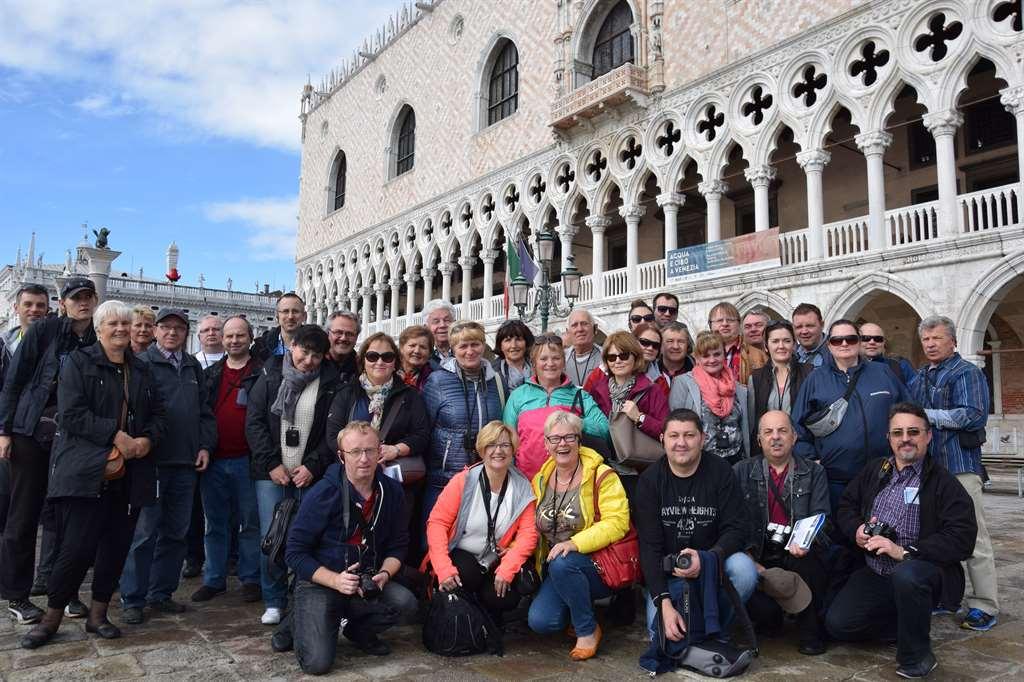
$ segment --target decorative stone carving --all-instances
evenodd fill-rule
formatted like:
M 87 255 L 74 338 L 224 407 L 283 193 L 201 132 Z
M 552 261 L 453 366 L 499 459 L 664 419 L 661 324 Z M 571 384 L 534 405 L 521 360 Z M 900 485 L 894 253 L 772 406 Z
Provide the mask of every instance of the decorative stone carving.
M 831 153 L 827 151 L 818 149 L 814 149 L 796 153 L 796 158 L 797 162 L 805 172 L 822 172 L 824 168 L 831 160 Z
M 755 188 L 765 188 L 769 186 L 772 180 L 776 179 L 777 171 L 773 166 L 766 165 L 745 169 L 744 174 L 749 183 Z
M 873 131 L 866 133 L 862 133 L 855 136 L 855 142 L 865 155 L 884 154 L 885 150 L 892 144 L 894 139 L 892 134 L 882 131 Z

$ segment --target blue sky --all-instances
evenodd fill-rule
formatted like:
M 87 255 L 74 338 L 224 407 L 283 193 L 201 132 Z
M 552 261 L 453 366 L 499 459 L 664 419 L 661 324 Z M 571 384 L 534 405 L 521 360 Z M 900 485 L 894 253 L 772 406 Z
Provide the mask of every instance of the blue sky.
M 25 250 L 33 230 L 47 262 L 64 262 L 64 250 L 81 242 L 82 223 L 111 229 L 111 246 L 123 252 L 113 267 L 118 272 L 143 268 L 148 277 L 163 274 L 166 246 L 174 239 L 179 247 L 182 283 L 194 285 L 202 272 L 208 287 L 223 287 L 230 276 L 236 290 L 251 290 L 259 282 L 286 289 L 293 285 L 299 163 L 299 95 L 308 73 L 316 85 L 321 75 L 342 62 L 400 6 L 399 0 L 298 0 L 264 3 L 195 0 L 105 1 L 4 0 L 0 5 L 0 229 L 0 264 L 14 262 L 19 245 Z

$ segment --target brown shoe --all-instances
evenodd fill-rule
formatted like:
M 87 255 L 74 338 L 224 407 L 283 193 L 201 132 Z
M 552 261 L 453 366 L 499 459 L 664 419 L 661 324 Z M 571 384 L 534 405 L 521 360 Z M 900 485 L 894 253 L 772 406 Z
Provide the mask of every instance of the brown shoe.
M 570 653 L 570 658 L 575 661 L 583 661 L 592 658 L 596 655 L 603 634 L 600 625 L 597 625 L 594 633 L 595 643 L 593 647 L 574 647 Z

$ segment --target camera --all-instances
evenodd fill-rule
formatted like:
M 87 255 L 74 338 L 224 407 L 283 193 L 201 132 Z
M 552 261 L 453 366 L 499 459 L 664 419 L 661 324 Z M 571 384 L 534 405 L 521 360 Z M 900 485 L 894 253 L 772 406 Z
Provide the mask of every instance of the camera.
M 663 571 L 666 573 L 671 573 L 676 569 L 685 570 L 690 568 L 692 564 L 692 560 L 689 554 L 675 553 L 663 557 Z
M 895 544 L 899 544 L 899 537 L 897 531 L 887 523 L 882 521 L 869 522 L 864 524 L 864 532 L 868 537 L 879 536 L 886 538 Z
M 792 530 L 792 526 L 775 523 L 769 523 L 766 528 L 766 536 L 769 542 L 778 545 L 784 545 L 787 543 Z
M 467 454 L 471 453 L 475 453 L 476 447 L 476 440 L 470 433 L 466 433 L 463 438 L 463 445 L 464 449 Z
M 489 572 L 500 563 L 500 557 L 493 549 L 489 549 L 477 558 L 478 563 L 485 572 Z
M 289 427 L 285 433 L 285 444 L 289 447 L 298 447 L 300 444 L 300 433 L 298 429 L 294 427 Z
M 372 579 L 375 573 L 371 572 L 359 572 L 360 588 L 363 598 L 369 599 L 377 597 L 381 593 L 381 589 L 376 582 Z

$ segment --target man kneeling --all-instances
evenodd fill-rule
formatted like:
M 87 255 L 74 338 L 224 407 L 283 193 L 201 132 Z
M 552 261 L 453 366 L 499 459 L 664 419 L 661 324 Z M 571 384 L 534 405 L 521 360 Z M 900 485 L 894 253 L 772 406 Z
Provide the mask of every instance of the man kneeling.
M 401 568 L 408 544 L 408 532 L 402 516 L 403 492 L 401 484 L 386 476 L 378 469 L 380 439 L 375 429 L 366 422 L 352 421 L 337 436 L 341 462 L 332 464 L 321 479 L 304 496 L 289 533 L 285 560 L 297 576 L 293 616 L 294 645 L 299 665 L 306 674 L 328 673 L 335 657 L 340 619 L 348 620 L 343 634 L 360 649 L 376 656 L 390 653 L 390 647 L 377 636 L 417 608 L 412 592 L 391 580 Z
M 905 402 L 894 405 L 890 411 L 888 441 L 895 456 L 869 463 L 844 491 L 838 505 L 837 522 L 841 530 L 867 553 L 867 566 L 853 573 L 828 610 L 825 625 L 836 640 L 893 639 L 897 641 L 897 674 L 905 678 L 925 678 L 938 664 L 929 644 L 931 610 L 939 604 L 959 604 L 966 584 L 960 562 L 972 556 L 977 530 L 973 504 L 967 492 L 954 476 L 926 455 L 932 435 L 927 417 L 921 406 Z

